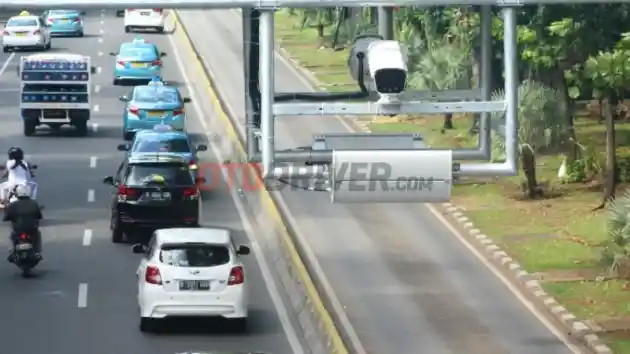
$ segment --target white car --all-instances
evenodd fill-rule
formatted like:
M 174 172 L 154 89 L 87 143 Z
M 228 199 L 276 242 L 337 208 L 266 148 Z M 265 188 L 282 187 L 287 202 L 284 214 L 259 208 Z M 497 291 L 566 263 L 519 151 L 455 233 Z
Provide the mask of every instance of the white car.
M 137 244 L 133 246 L 133 252 L 144 255 L 136 272 L 138 279 L 138 301 L 140 312 L 140 331 L 154 331 L 160 319 L 171 317 L 220 317 L 230 320 L 238 331 L 245 331 L 247 326 L 248 306 L 248 297 L 246 286 L 245 268 L 239 257 L 250 253 L 248 246 L 234 246 L 229 230 L 213 228 L 172 228 L 156 230 L 147 246 Z
M 155 30 L 160 33 L 164 31 L 165 15 L 163 9 L 125 9 L 124 20 L 125 32 L 129 33 L 133 30 L 150 28 Z
M 2 47 L 4 53 L 16 48 L 40 48 L 43 50 L 47 50 L 51 48 L 51 40 L 50 29 L 38 16 L 16 16 L 9 19 L 4 28 L 2 34 Z

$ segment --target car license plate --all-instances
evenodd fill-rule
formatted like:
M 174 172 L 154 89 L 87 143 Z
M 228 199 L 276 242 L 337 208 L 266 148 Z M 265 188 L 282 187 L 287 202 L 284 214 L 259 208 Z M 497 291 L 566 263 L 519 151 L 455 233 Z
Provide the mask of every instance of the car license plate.
M 130 65 L 134 68 L 145 68 L 146 66 L 146 64 L 142 63 L 133 63 Z
M 172 197 L 171 196 L 170 192 L 151 192 L 150 194 L 149 192 L 149 197 L 154 200 L 168 200 Z
M 148 114 L 149 116 L 154 117 L 160 117 L 164 115 L 166 113 L 163 111 L 149 111 Z
M 27 33 L 16 33 L 16 36 L 22 37 L 26 37 L 27 35 Z
M 64 23 L 68 23 L 71 21 L 68 19 L 63 19 L 59 22 Z
M 185 280 L 179 282 L 179 289 L 184 291 L 189 290 L 197 290 L 206 291 L 210 290 L 210 282 L 206 280 Z
M 141 12 L 140 14 L 143 16 L 150 16 L 151 13 L 149 12 Z
M 26 244 L 20 244 L 16 245 L 16 250 L 22 250 L 20 251 L 29 250 L 33 248 L 34 247 L 30 244 L 24 243 Z

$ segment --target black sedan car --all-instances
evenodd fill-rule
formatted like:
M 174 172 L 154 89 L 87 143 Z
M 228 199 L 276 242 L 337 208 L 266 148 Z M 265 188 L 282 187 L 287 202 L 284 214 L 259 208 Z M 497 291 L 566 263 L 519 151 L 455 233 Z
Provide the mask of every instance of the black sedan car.
M 104 178 L 103 182 L 113 186 L 111 206 L 111 240 L 115 243 L 121 243 L 134 232 L 162 228 L 187 226 L 194 227 L 199 225 L 199 215 L 200 191 L 198 186 L 206 181 L 201 177 L 195 178 L 195 173 L 191 171 L 188 162 L 181 155 L 170 153 L 134 153 L 127 156 L 118 169 L 116 176 L 109 176 Z

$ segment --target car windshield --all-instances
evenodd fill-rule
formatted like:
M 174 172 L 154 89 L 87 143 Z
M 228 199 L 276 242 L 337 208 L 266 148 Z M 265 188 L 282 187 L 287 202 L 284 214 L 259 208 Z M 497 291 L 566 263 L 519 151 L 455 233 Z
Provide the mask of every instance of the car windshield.
M 171 266 L 180 267 L 209 267 L 218 266 L 226 264 L 230 261 L 230 255 L 229 251 L 225 246 L 205 244 L 184 244 L 170 245 L 166 244 L 162 246 L 160 254 L 160 262 Z
M 33 19 L 12 19 L 7 23 L 6 27 L 31 27 L 38 26 L 37 20 Z
M 152 60 L 157 58 L 156 52 L 154 48 L 149 46 L 123 46 L 120 51 L 120 56 L 127 57 L 135 57 Z
M 148 87 L 144 88 L 140 88 L 136 89 L 133 97 L 133 101 L 140 102 L 155 103 L 160 102 L 171 103 L 175 103 L 179 102 L 179 96 L 177 91 L 171 89 L 167 89 L 156 87 Z
M 126 180 L 126 184 L 132 186 L 142 186 L 150 183 L 158 176 L 164 180 L 167 186 L 190 186 L 194 185 L 194 181 L 188 165 L 177 163 L 162 163 L 148 164 L 145 163 L 141 164 L 130 165 Z
M 186 139 L 161 139 L 157 140 L 142 140 L 138 142 L 133 150 L 135 152 L 161 152 L 184 153 L 190 153 L 190 147 Z

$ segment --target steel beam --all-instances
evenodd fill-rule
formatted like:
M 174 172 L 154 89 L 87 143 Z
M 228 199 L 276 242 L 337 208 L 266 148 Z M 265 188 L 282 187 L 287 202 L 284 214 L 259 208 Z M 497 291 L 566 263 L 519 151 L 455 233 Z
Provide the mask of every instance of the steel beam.
M 348 102 L 334 103 L 274 103 L 272 112 L 274 116 L 293 116 L 356 115 L 384 115 L 415 114 L 419 113 L 432 114 L 446 113 L 491 112 L 498 112 L 505 111 L 506 107 L 506 103 L 502 101 L 484 101 L 480 102 L 403 102 L 400 104 L 380 104 L 375 102 L 353 103 Z
M 255 117 L 254 107 L 253 106 L 252 93 L 250 90 L 251 76 L 250 48 L 252 40 L 252 9 L 245 8 L 241 10 L 242 17 L 243 39 L 243 62 L 244 84 L 244 96 L 246 119 L 246 150 L 248 156 L 254 156 L 259 150 L 258 137 L 256 136 Z M 258 40 L 256 37 L 254 40 Z
M 274 104 L 275 82 L 274 72 L 275 38 L 274 29 L 275 11 L 261 11 L 259 22 L 260 50 L 259 54 L 260 72 L 261 112 L 262 154 L 262 174 L 264 178 L 269 177 L 274 168 L 275 132 L 273 108 Z
M 252 8 L 264 10 L 273 10 L 284 7 L 307 8 L 352 7 L 379 6 L 393 7 L 398 6 L 455 6 L 478 5 L 505 6 L 515 6 L 549 4 L 567 4 L 571 5 L 584 4 L 601 4 L 600 0 L 455 0 L 41 0 L 35 1 L 13 0 L 0 0 L 0 10 L 20 10 L 26 7 L 30 10 L 63 9 L 69 8 L 78 9 L 105 9 L 138 8 L 200 9 L 239 8 Z M 606 3 L 624 3 L 628 0 L 607 0 Z

